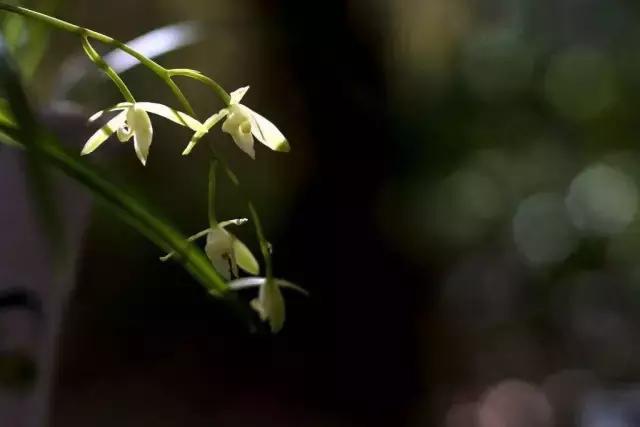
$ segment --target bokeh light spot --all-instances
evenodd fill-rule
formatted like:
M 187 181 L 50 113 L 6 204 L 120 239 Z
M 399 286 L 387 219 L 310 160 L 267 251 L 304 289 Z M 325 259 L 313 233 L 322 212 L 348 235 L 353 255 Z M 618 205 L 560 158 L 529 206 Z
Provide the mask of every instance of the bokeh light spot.
M 434 232 L 453 244 L 468 244 L 480 237 L 494 219 L 499 216 L 504 208 L 504 202 L 494 181 L 486 175 L 473 170 L 460 170 L 442 181 L 435 190 L 430 200 L 429 207 L 432 217 L 430 222 Z
M 599 164 L 588 168 L 575 177 L 570 186 L 566 200 L 566 204 L 571 220 L 576 227 L 587 233 L 595 235 L 609 235 L 617 233 L 625 229 L 632 221 L 637 211 L 638 199 L 637 189 L 633 181 L 622 172 L 603 164 Z
M 544 87 L 546 98 L 558 112 L 565 117 L 578 120 L 594 118 L 602 113 L 613 104 L 617 97 L 614 73 L 610 61 L 603 55 L 597 51 L 585 48 L 574 48 L 554 56 L 550 64 L 545 78 Z
M 513 219 L 513 238 L 519 250 L 531 264 L 541 265 L 564 260 L 571 254 L 576 245 L 577 240 L 564 206 L 563 199 L 559 194 L 551 193 L 539 193 L 528 198 L 521 202 Z
M 479 422 L 479 427 L 546 427 L 552 425 L 553 411 L 546 397 L 538 387 L 519 380 L 506 380 L 489 390 L 486 394 L 480 406 L 478 414 Z
M 486 100 L 490 100 L 495 97 L 502 97 L 518 93 L 529 86 L 533 72 L 534 58 L 530 49 L 514 33 L 507 31 L 494 31 L 475 35 L 467 44 L 463 52 L 462 71 L 466 79 L 469 89 L 478 96 Z

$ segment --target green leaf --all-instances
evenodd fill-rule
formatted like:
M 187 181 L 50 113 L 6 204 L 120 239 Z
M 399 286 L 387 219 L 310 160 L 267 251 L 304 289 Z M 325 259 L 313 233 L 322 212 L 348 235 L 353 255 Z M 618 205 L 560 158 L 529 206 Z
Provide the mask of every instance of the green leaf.
M 12 112 L 8 102 L 6 99 L 0 99 L 0 125 L 16 128 L 17 126 L 15 118 Z
M 0 131 L 0 143 L 15 148 L 24 148 L 23 145 L 7 133 L 4 131 Z
M 8 98 L 8 110 L 13 114 L 5 113 L 9 125 L 17 125 L 16 133 L 20 142 L 26 147 L 27 166 L 26 171 L 30 193 L 36 205 L 36 212 L 44 233 L 48 238 L 51 254 L 56 271 L 63 267 L 66 255 L 63 223 L 55 204 L 49 166 L 43 158 L 39 149 L 39 129 L 35 115 L 32 110 L 21 84 L 21 80 L 16 70 L 16 66 L 8 52 L 4 40 L 0 39 L 0 81 Z

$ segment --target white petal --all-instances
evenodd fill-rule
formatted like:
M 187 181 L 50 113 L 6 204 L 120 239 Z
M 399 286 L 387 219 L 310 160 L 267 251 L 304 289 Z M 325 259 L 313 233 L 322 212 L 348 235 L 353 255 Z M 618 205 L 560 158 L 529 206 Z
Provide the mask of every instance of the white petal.
M 239 277 L 239 273 L 238 266 L 235 256 L 235 252 L 231 251 L 229 255 L 230 264 L 231 268 L 231 272 L 234 278 L 235 277 Z
M 227 117 L 225 121 L 222 126 L 222 131 L 228 133 L 234 133 L 245 121 L 250 127 L 251 123 L 251 117 L 245 113 L 245 111 L 241 107 L 241 105 L 232 105 L 226 109 L 228 113 Z
M 252 309 L 253 309 L 257 312 L 259 316 L 262 321 L 266 321 L 268 318 L 268 314 L 260 299 L 259 298 L 255 298 L 250 301 L 250 305 Z
M 262 310 L 268 319 L 272 333 L 276 333 L 282 329 L 285 321 L 285 308 L 284 299 L 280 291 L 279 286 L 272 282 L 266 282 L 260 289 L 259 297 L 260 305 Z
M 174 109 L 162 104 L 149 102 L 137 102 L 135 105 L 136 107 L 153 114 L 159 115 L 180 125 L 188 127 L 195 131 L 201 130 L 202 124 L 196 119 L 183 112 Z
M 249 90 L 250 86 L 246 86 L 238 89 L 230 93 L 230 100 L 229 104 L 231 105 L 238 104 L 242 99 L 248 90 Z
M 203 123 L 202 128 L 197 131 L 192 137 L 188 145 L 182 153 L 182 155 L 188 155 L 203 136 L 214 126 L 223 118 L 228 114 L 228 109 L 222 109 L 217 113 L 211 116 Z
M 247 154 L 253 159 L 255 159 L 255 153 L 253 136 L 250 134 L 243 134 L 239 132 L 232 134 L 233 139 L 237 146 L 243 151 Z
M 238 147 L 252 158 L 255 158 L 254 142 L 251 130 L 250 116 L 245 116 L 242 112 L 230 110 L 230 113 L 222 126 L 223 132 L 229 133 Z M 240 107 L 238 104 L 234 107 Z
M 267 279 L 263 277 L 246 277 L 242 278 L 236 279 L 228 283 L 229 288 L 233 290 L 239 290 L 262 285 Z
M 265 283 L 266 279 L 265 277 L 246 277 L 234 280 L 228 283 L 228 286 L 234 291 L 247 289 L 252 287 L 256 287 L 260 286 Z M 296 285 L 291 282 L 281 279 L 274 279 L 275 283 L 282 288 L 287 288 L 295 290 L 308 297 L 309 292 L 302 288 Z
M 81 151 L 81 155 L 85 155 L 89 154 L 95 150 L 125 123 L 126 119 L 126 111 L 122 111 L 110 120 L 93 134 L 86 143 Z
M 142 163 L 142 165 L 146 165 L 149 154 L 149 148 L 151 145 L 151 141 L 153 138 L 153 129 L 151 126 L 151 121 L 147 112 L 142 109 L 137 107 L 135 103 L 132 107 L 127 110 L 127 124 L 133 132 L 133 145 L 136 151 L 136 154 Z
M 287 152 L 291 149 L 288 142 L 284 136 L 274 124 L 259 114 L 245 106 L 241 106 L 247 109 L 252 119 L 252 134 L 262 143 L 274 151 Z
M 96 120 L 102 116 L 103 114 L 107 112 L 123 110 L 129 108 L 132 104 L 128 102 L 124 102 L 116 105 L 103 110 L 97 112 L 91 116 L 87 121 L 92 122 Z
M 210 257 L 209 258 L 212 264 L 215 269 L 224 279 L 229 280 L 231 277 L 231 271 L 229 261 L 225 256 L 219 255 L 220 256 Z
M 215 268 L 227 281 L 231 276 L 229 260 L 229 254 L 232 250 L 233 236 L 220 227 L 213 229 L 207 234 L 207 241 L 205 247 L 205 252 Z
M 137 155 L 142 164 L 146 165 L 147 158 L 149 153 L 149 149 L 152 141 L 153 131 L 148 114 L 143 110 L 135 105 L 127 110 L 127 124 L 132 129 L 134 136 L 134 147 Z
M 149 134 L 145 134 L 141 135 L 137 133 L 134 133 L 134 147 L 136 154 L 138 158 L 141 162 L 143 166 L 146 166 L 146 163 L 148 156 L 151 142 L 151 138 L 148 138 Z
M 235 261 L 239 267 L 245 271 L 250 274 L 255 275 L 259 274 L 259 266 L 258 262 L 249 249 L 245 244 L 238 239 L 234 239 L 233 246 L 233 253 Z
M 206 251 L 214 254 L 218 254 L 230 252 L 232 247 L 233 240 L 233 236 L 228 232 L 220 227 L 215 228 L 210 230 L 207 236 Z

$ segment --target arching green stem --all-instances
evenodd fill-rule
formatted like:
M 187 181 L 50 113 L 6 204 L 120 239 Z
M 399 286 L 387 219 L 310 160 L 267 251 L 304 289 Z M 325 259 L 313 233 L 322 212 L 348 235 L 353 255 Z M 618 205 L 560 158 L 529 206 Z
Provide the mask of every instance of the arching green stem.
M 83 49 L 91 61 L 104 71 L 106 75 L 110 78 L 119 90 L 127 102 L 135 103 L 135 100 L 132 94 L 124 82 L 112 67 L 110 67 L 98 52 L 92 46 L 87 36 L 81 37 Z
M 10 12 L 19 14 L 46 24 L 61 30 L 66 31 L 81 36 L 85 36 L 96 40 L 100 42 L 119 49 L 127 53 L 138 60 L 144 65 L 159 75 L 166 75 L 166 69 L 154 61 L 150 59 L 121 42 L 113 38 L 103 34 L 50 16 L 33 10 L 28 9 L 23 7 L 0 3 L 0 10 L 4 10 Z
M 51 26 L 58 29 L 89 39 L 93 39 L 109 46 L 119 49 L 135 58 L 143 65 L 160 77 L 163 82 L 167 85 L 189 115 L 194 115 L 194 111 L 191 105 L 178 86 L 173 82 L 171 73 L 166 68 L 120 41 L 104 34 L 67 22 L 33 10 L 28 9 L 23 7 L 0 3 L 0 10 L 4 10 L 8 12 L 15 13 Z M 203 75 L 198 80 L 212 88 L 224 104 L 228 106 L 229 96 L 215 81 Z
M 163 78 L 164 81 L 189 115 L 195 116 L 195 112 L 190 103 L 186 97 L 176 83 L 172 80 L 170 75 L 166 74 Z
M 212 79 L 201 73 L 195 70 L 187 69 L 169 69 L 168 71 L 170 76 L 181 76 L 191 78 L 196 80 L 204 84 L 214 91 L 215 94 L 228 106 L 230 101 L 230 95 L 217 83 Z

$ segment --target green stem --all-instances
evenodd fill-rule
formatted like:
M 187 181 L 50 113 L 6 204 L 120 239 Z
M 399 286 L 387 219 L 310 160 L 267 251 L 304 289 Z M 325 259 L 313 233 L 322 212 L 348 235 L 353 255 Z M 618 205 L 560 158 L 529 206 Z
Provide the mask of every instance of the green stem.
M 247 203 L 252 219 L 253 219 L 257 237 L 258 238 L 261 251 L 265 264 L 265 276 L 267 279 L 269 281 L 273 279 L 273 270 L 271 256 L 271 247 L 270 243 L 266 239 L 263 229 L 261 221 L 258 213 L 255 207 L 251 201 L 247 199 Z M 237 186 L 239 187 L 239 183 Z
M 201 73 L 197 71 L 189 69 L 169 69 L 168 72 L 170 76 L 181 76 L 191 78 L 196 80 L 206 85 L 224 102 L 227 107 L 230 102 L 230 95 L 217 83 L 212 79 Z
M 210 145 L 211 155 L 213 159 L 219 161 L 222 167 L 232 183 L 233 183 L 246 201 L 250 215 L 255 227 L 256 235 L 265 264 L 265 277 L 270 280 L 273 279 L 273 271 L 270 245 L 265 236 L 261 220 L 259 215 L 253 203 L 243 190 L 237 177 L 228 165 L 216 152 L 211 143 Z
M 189 115 L 194 115 L 192 107 L 180 89 L 171 79 L 172 74 L 166 68 L 125 44 L 118 40 L 98 32 L 23 7 L 0 3 L 0 10 L 4 10 L 8 12 L 15 13 L 46 24 L 58 29 L 83 37 L 91 38 L 112 47 L 123 51 L 133 57 L 160 77 L 169 87 L 175 96 Z M 215 81 L 205 76 L 201 76 L 198 80 L 211 87 L 220 98 L 225 105 L 228 105 L 229 100 L 229 96 Z
M 218 223 L 215 212 L 216 190 L 216 178 L 218 162 L 216 159 L 211 159 L 210 163 L 209 176 L 208 201 L 208 211 L 209 223 L 211 230 L 217 227 Z
M 0 10 L 3 10 L 21 15 L 41 22 L 61 30 L 66 31 L 81 36 L 85 36 L 119 49 L 127 53 L 138 60 L 144 65 L 159 75 L 166 75 L 166 69 L 154 61 L 150 59 L 121 42 L 113 38 L 98 32 L 67 22 L 36 11 L 31 10 L 23 7 L 0 3 Z
M 176 97 L 188 114 L 195 117 L 195 112 L 190 103 L 186 97 L 176 83 L 172 80 L 170 75 L 168 73 L 163 79 L 166 84 L 168 85 L 175 97 Z
M 82 36 L 81 38 L 83 49 L 91 61 L 104 71 L 106 75 L 110 78 L 119 90 L 127 102 L 135 103 L 135 100 L 132 94 L 124 82 L 111 66 L 110 67 L 98 52 L 92 46 L 87 36 Z

